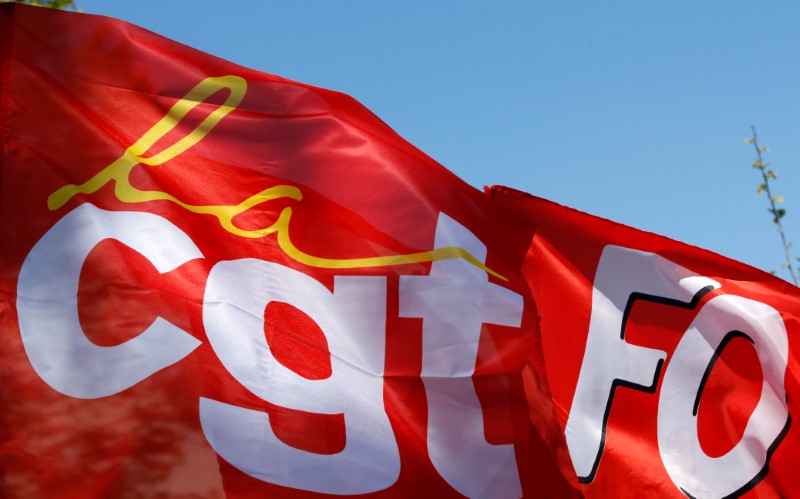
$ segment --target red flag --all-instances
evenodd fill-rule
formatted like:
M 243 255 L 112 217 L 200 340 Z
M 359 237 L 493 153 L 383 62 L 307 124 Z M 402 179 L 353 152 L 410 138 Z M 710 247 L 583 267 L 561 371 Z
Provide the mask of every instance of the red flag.
M 797 287 L 723 257 L 500 188 L 486 198 L 404 141 L 367 110 L 347 96 L 242 68 L 116 20 L 6 4 L 0 6 L 0 304 L 1 488 L 8 496 L 90 496 L 314 497 L 351 495 L 375 497 L 791 496 L 799 483 L 791 472 L 799 441 L 790 416 L 797 412 Z
M 14 497 L 97 497 L 162 495 L 180 497 L 314 497 L 328 495 L 450 497 L 565 496 L 576 492 L 558 471 L 549 438 L 558 433 L 547 390 L 531 369 L 542 363 L 534 304 L 520 271 L 533 234 L 526 221 L 470 187 L 400 138 L 374 115 L 347 96 L 243 68 L 116 20 L 3 3 L 0 7 L 0 128 L 2 196 L 0 200 L 0 356 L 2 494 Z
M 800 351 L 800 293 L 797 288 L 773 276 L 713 253 L 605 220 L 506 188 L 496 187 L 489 191 L 491 197 L 527 217 L 537 230 L 523 269 L 538 306 L 544 363 L 537 372 L 546 379 L 564 440 L 560 463 L 565 476 L 576 476 L 585 497 L 794 497 L 800 489 L 800 479 L 796 471 L 800 437 L 792 416 L 798 414 L 798 355 Z

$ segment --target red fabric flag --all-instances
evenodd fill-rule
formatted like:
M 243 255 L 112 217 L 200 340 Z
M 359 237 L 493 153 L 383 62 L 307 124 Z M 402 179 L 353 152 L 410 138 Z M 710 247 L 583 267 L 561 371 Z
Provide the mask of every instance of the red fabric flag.
M 351 495 L 375 497 L 567 497 L 578 493 L 557 468 L 551 438 L 559 433 L 546 385 L 533 375 L 532 367 L 543 363 L 537 337 L 535 305 L 520 270 L 534 232 L 527 221 L 476 191 L 409 144 L 348 96 L 243 68 L 121 22 L 105 18 L 2 3 L 0 7 L 0 291 L 0 494 L 11 497 L 311 497 Z
M 537 228 L 523 271 L 538 306 L 544 364 L 536 371 L 549 387 L 563 439 L 559 462 L 565 476 L 577 477 L 584 497 L 795 497 L 800 489 L 800 477 L 796 472 L 800 438 L 794 419 L 799 412 L 800 290 L 776 277 L 701 249 L 604 220 L 508 188 L 496 187 L 488 191 L 491 197 L 527 217 Z
M 348 96 L 242 68 L 124 23 L 99 17 L 5 4 L 0 5 L 0 396 L 0 491 L 4 496 L 369 497 L 683 497 L 790 497 L 800 484 L 792 470 L 799 443 L 791 415 L 797 413 L 798 289 L 772 276 L 700 249 L 625 227 L 501 187 L 483 196 L 409 144 Z

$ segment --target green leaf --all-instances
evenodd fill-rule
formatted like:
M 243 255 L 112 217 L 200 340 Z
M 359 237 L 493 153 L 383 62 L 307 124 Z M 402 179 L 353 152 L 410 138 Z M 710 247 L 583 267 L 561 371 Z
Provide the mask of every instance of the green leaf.
M 18 3 L 27 4 L 36 6 L 53 8 L 65 10 L 67 9 L 72 10 L 78 10 L 75 5 L 75 0 L 12 0 Z
M 780 219 L 784 217 L 786 213 L 786 209 L 779 208 L 779 209 L 772 210 L 774 209 L 768 209 L 768 213 L 769 211 L 773 216 L 773 223 L 778 224 L 780 220 Z

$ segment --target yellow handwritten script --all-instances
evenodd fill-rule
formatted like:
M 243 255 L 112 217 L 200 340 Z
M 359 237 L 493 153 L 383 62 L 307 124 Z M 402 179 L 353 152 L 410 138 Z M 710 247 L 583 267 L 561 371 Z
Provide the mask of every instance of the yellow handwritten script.
M 332 259 L 307 254 L 294 245 L 289 235 L 289 230 L 292 213 L 291 207 L 284 208 L 274 223 L 270 226 L 255 230 L 244 230 L 233 223 L 233 218 L 260 204 L 281 198 L 302 201 L 302 193 L 297 187 L 286 185 L 273 186 L 249 197 L 236 205 L 195 205 L 187 203 L 166 192 L 138 189 L 131 184 L 130 177 L 133 168 L 139 165 L 157 167 L 178 156 L 201 141 L 220 121 L 240 104 L 247 91 L 247 82 L 237 75 L 205 78 L 169 109 L 166 115 L 147 131 L 118 158 L 82 185 L 69 184 L 59 189 L 48 197 L 49 210 L 58 210 L 77 194 L 91 194 L 113 181 L 115 196 L 124 203 L 140 203 L 152 201 L 165 201 L 173 203 L 193 213 L 215 216 L 223 228 L 233 234 L 247 238 L 261 238 L 276 234 L 278 246 L 291 258 L 301 263 L 319 268 L 338 269 L 394 266 L 460 258 L 488 273 L 506 281 L 506 279 L 486 266 L 463 248 L 453 246 L 407 254 L 345 259 Z M 151 156 L 144 156 L 156 143 L 176 128 L 191 111 L 221 90 L 228 90 L 229 94 L 224 103 L 217 107 L 186 135 L 161 151 Z

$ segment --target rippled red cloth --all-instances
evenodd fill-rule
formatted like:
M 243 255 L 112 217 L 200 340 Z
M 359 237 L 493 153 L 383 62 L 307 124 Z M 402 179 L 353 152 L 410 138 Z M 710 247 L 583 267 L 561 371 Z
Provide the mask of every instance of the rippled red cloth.
M 480 193 L 411 145 L 356 101 L 345 95 L 240 67 L 115 19 L 0 3 L 0 492 L 8 497 L 644 497 L 796 496 L 796 429 L 798 289 L 765 273 L 699 249 L 583 214 L 504 187 Z

